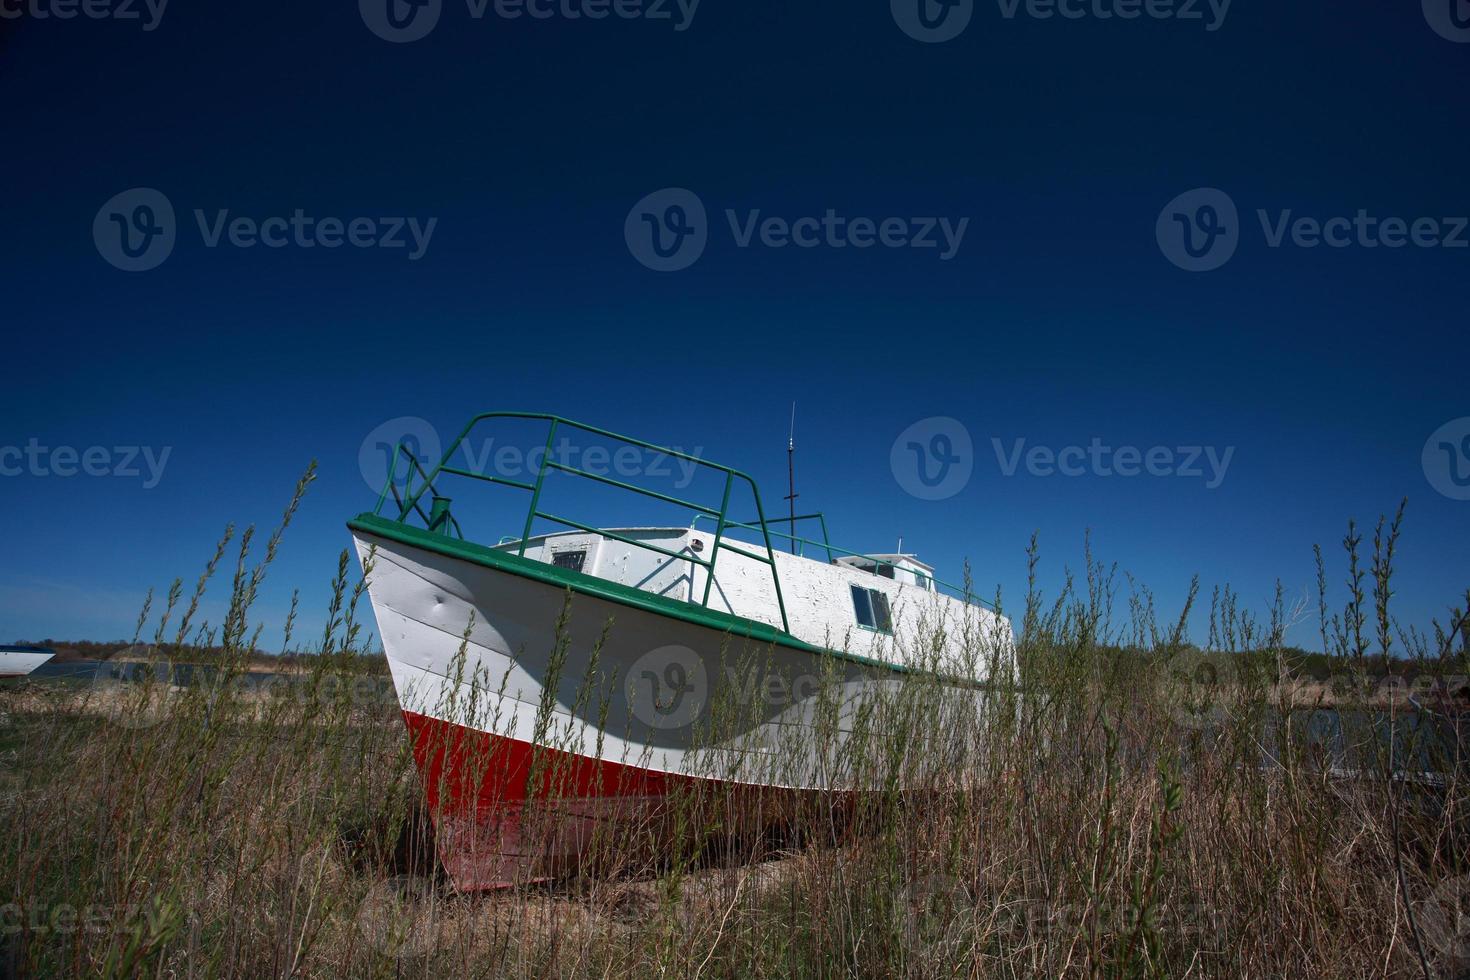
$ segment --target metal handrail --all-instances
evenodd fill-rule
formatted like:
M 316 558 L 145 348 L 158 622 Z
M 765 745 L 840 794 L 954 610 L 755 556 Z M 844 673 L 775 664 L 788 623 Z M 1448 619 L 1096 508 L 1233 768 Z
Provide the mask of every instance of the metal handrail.
M 432 491 L 434 480 L 442 473 L 471 477 L 531 492 L 531 498 L 517 555 L 523 557 L 536 518 L 572 527 L 703 566 L 708 576 L 701 605 L 708 605 L 721 547 L 765 563 L 770 567 L 783 630 L 791 633 L 767 521 L 757 484 L 744 472 L 669 448 L 550 414 L 519 412 L 487 412 L 474 416 L 448 447 L 440 461 L 424 477 L 423 487 L 399 502 L 398 521 L 404 522 L 411 512 L 425 517 L 418 501 L 426 490 Z M 553 469 L 687 508 L 699 515 L 717 518 L 716 532 L 708 560 L 678 553 L 542 511 L 540 504 L 546 473 Z M 719 510 L 620 481 L 550 459 L 558 428 L 563 426 L 655 452 L 725 474 L 725 488 Z M 549 422 L 546 445 L 533 483 L 509 480 L 448 465 L 449 460 L 477 425 L 488 420 L 509 418 Z M 729 521 L 727 515 L 732 487 L 737 478 L 750 487 L 756 508 L 758 527 Z M 739 550 L 722 540 L 725 527 L 738 526 L 761 531 L 766 553 L 764 557 Z M 393 487 L 396 465 L 390 465 L 388 485 Z M 384 505 L 388 487 L 379 495 L 378 510 Z M 410 458 L 422 473 L 423 468 L 410 452 Z
M 373 513 L 380 511 L 390 489 L 400 508 L 400 522 L 405 517 L 411 507 L 424 521 L 427 527 L 433 528 L 434 520 L 432 516 L 425 513 L 417 503 L 422 491 L 406 504 L 396 484 L 396 473 L 399 454 L 406 456 L 410 464 L 404 489 L 405 493 L 411 491 L 414 468 L 426 478 L 425 486 L 437 499 L 438 495 L 433 489 L 422 466 L 410 450 L 405 442 L 400 442 L 390 457 L 388 475 Z M 458 537 L 463 541 L 464 535 L 458 521 L 451 515 L 446 515 L 449 523 Z
M 818 545 L 828 551 L 829 562 L 833 559 L 833 555 L 824 515 L 819 512 L 811 514 L 773 518 L 765 522 L 766 525 L 797 521 L 818 520 L 822 533 L 822 541 L 818 542 L 796 536 L 792 533 L 772 530 L 772 534 L 791 541 L 793 546 L 809 544 Z M 754 520 L 746 522 L 730 522 L 730 526 L 735 526 L 755 530 L 760 522 Z M 695 528 L 702 515 L 696 514 L 690 529 Z M 794 550 L 798 556 L 804 556 L 804 547 Z

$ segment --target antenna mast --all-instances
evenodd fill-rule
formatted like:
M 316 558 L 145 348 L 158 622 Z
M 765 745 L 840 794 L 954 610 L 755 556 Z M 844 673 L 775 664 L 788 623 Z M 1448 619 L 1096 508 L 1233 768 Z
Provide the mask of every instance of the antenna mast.
M 796 404 L 793 400 L 791 414 L 791 420 L 788 441 L 788 494 L 786 498 L 789 504 L 790 547 L 793 554 L 797 554 L 797 545 L 795 531 L 795 500 L 798 496 L 794 488 L 794 421 Z

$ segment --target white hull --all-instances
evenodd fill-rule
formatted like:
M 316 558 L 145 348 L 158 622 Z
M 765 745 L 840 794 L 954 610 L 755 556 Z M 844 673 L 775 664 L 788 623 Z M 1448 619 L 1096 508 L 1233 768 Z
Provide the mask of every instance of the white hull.
M 554 583 L 356 530 L 358 556 L 369 569 L 369 591 L 384 648 L 440 830 L 440 855 L 461 888 L 490 887 L 537 875 L 507 818 L 527 805 L 527 774 L 541 757 L 562 766 L 559 784 L 541 788 L 579 821 L 559 847 L 575 853 L 592 830 L 630 802 L 661 797 L 677 786 L 731 786 L 786 794 L 870 789 L 887 783 L 896 764 L 910 777 L 945 769 L 943 746 L 915 738 L 895 754 L 849 752 L 855 730 L 871 740 L 914 727 L 962 739 L 979 716 L 982 693 L 975 685 L 945 686 L 910 679 L 897 664 L 845 657 L 803 645 L 742 637 L 701 622 L 578 591 L 573 596 Z M 904 723 L 916 711 L 943 714 L 920 727 Z
M 10 651 L 0 650 L 0 678 L 26 676 L 45 663 L 53 658 L 54 654 L 50 652 L 16 651 Z
M 361 533 L 356 540 L 362 561 L 375 546 L 369 591 L 402 710 L 473 730 L 554 747 L 575 754 L 664 773 L 811 789 L 850 788 L 851 774 L 835 772 L 812 750 L 824 725 L 836 736 L 850 732 L 863 709 L 894 695 L 906 682 L 900 673 L 787 649 L 587 595 L 576 594 L 563 627 L 568 650 L 553 692 L 543 686 L 553 668 L 554 631 L 567 599 L 564 589 Z M 585 676 L 592 649 L 598 643 L 598 679 L 588 682 Z

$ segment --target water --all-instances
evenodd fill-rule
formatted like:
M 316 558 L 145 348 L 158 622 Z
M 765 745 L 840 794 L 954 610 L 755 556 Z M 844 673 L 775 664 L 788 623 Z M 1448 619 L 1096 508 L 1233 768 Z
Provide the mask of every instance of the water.
M 59 662 L 54 659 L 42 665 L 27 676 L 31 680 L 53 679 L 57 678 L 66 679 L 82 678 L 89 681 L 95 676 L 98 670 L 105 662 L 94 660 L 84 660 Z
M 1470 752 L 1470 717 L 1415 710 L 1390 713 L 1379 710 L 1321 708 L 1293 714 L 1293 736 L 1306 743 L 1323 766 L 1345 774 L 1377 771 L 1381 765 L 1380 751 L 1393 747 L 1395 772 L 1411 777 L 1440 773 L 1465 765 Z M 147 680 L 183 687 L 220 683 L 221 671 L 211 664 L 151 664 L 94 660 L 52 661 L 42 665 L 27 677 L 32 681 L 67 685 L 140 683 Z M 275 693 L 297 689 L 311 679 L 311 673 L 250 670 L 231 681 L 236 690 L 262 690 Z M 397 704 L 389 677 L 366 675 L 353 680 L 354 695 Z M 1263 745 L 1276 746 L 1280 718 L 1274 714 L 1264 725 Z M 1267 751 L 1262 758 L 1266 766 L 1280 765 Z
M 225 684 L 224 672 L 216 665 L 184 663 L 148 663 L 94 660 L 52 661 L 39 667 L 27 677 L 27 681 L 65 686 L 115 686 L 148 682 L 168 684 L 173 687 L 198 687 Z M 257 691 L 274 694 L 303 690 L 313 679 L 311 671 L 293 671 L 251 670 L 229 677 L 229 687 L 238 692 Z M 342 685 L 355 700 L 397 704 L 390 677 L 379 675 L 363 674 L 344 680 L 335 674 L 328 677 L 328 683 Z
M 59 661 L 53 660 L 44 664 L 27 676 L 32 681 L 55 680 L 66 681 L 134 683 L 149 679 L 156 681 L 168 681 L 171 685 L 183 687 L 213 682 L 220 676 L 220 670 L 216 666 L 186 663 L 166 664 L 155 664 L 93 660 Z M 250 671 L 242 675 L 247 681 L 257 683 L 300 680 L 307 675 L 270 671 Z
M 1470 720 L 1462 716 L 1415 710 L 1390 712 L 1379 710 L 1322 708 L 1295 714 L 1292 720 L 1293 734 L 1310 746 L 1323 764 L 1334 770 L 1352 772 L 1378 770 L 1387 752 L 1392 751 L 1394 772 L 1410 776 L 1444 773 L 1465 764 L 1466 749 L 1470 747 Z M 1267 745 L 1275 744 L 1279 719 L 1267 723 Z

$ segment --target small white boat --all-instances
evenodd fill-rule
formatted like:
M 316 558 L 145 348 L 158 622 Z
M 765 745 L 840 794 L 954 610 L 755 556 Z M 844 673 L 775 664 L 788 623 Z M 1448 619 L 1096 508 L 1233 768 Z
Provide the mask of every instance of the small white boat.
M 400 494 L 391 471 L 377 510 L 349 521 L 436 828 L 440 857 L 459 889 L 493 888 L 568 872 L 600 831 L 658 839 L 661 801 L 714 787 L 749 794 L 753 822 L 788 813 L 816 793 L 872 790 L 842 747 L 870 708 L 916 677 L 933 680 L 927 703 L 958 697 L 938 710 L 973 714 L 983 682 L 1012 672 L 1011 624 L 971 594 L 949 595 L 928 566 L 909 554 L 857 554 L 776 531 L 766 519 L 755 482 L 737 470 L 553 416 L 490 412 L 473 420 L 440 461 Z M 506 418 L 545 420 L 548 443 L 572 430 L 665 454 L 714 471 L 724 486 L 724 502 L 695 504 L 545 458 L 531 483 L 478 472 L 454 461 L 467 436 L 481 424 Z M 548 513 L 542 491 L 548 469 L 686 506 L 710 526 L 600 528 Z M 507 485 L 532 494 L 520 535 L 489 545 L 466 541 L 440 485 L 451 476 Z M 757 514 L 749 523 L 729 520 L 733 487 L 744 484 Z M 532 845 L 521 823 L 538 800 L 551 806 Z M 571 530 L 532 533 L 537 519 Z M 901 751 L 937 757 L 933 746 L 915 744 Z M 777 550 L 771 539 L 788 541 L 794 553 Z
M 31 646 L 0 645 L 0 679 L 26 676 L 54 657 L 54 651 L 44 647 Z

